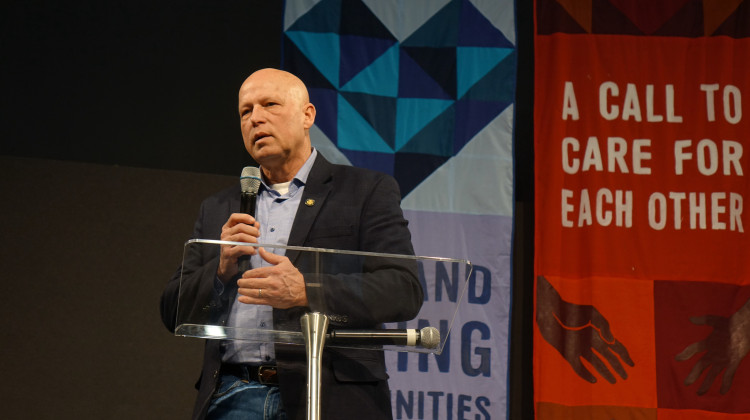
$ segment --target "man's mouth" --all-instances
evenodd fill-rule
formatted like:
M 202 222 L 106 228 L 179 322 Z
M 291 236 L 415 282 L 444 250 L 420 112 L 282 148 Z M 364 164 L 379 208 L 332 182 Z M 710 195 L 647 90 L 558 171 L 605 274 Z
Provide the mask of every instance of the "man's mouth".
M 254 136 L 254 142 L 257 142 L 264 139 L 265 138 L 270 137 L 270 135 L 266 133 L 259 133 Z

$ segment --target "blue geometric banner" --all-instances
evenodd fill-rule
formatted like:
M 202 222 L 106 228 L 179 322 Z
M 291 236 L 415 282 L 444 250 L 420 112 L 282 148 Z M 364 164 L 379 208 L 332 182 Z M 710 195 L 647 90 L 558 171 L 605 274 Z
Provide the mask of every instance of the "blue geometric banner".
M 400 185 L 405 213 L 409 222 L 417 255 L 470 259 L 475 267 L 444 353 L 439 356 L 386 352 L 395 419 L 506 418 L 507 406 L 508 349 L 510 313 L 510 261 L 513 219 L 513 107 L 516 73 L 515 21 L 514 0 L 286 0 L 284 20 L 283 66 L 306 82 L 318 113 L 311 134 L 313 145 L 330 161 L 373 169 L 393 175 Z M 425 306 L 429 307 L 438 293 L 427 290 Z

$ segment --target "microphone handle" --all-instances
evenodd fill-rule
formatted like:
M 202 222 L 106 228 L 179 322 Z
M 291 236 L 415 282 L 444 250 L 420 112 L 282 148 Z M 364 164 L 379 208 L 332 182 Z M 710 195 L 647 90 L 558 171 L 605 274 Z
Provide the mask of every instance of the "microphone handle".
M 369 345 L 399 345 L 416 346 L 420 345 L 420 333 L 416 330 L 335 330 L 328 334 L 331 343 Z
M 240 211 L 243 213 L 248 214 L 254 217 L 256 208 L 257 194 L 249 192 L 242 192 L 241 195 Z M 246 271 L 250 268 L 250 255 L 246 255 L 242 256 L 238 259 L 238 271 L 240 275 Z

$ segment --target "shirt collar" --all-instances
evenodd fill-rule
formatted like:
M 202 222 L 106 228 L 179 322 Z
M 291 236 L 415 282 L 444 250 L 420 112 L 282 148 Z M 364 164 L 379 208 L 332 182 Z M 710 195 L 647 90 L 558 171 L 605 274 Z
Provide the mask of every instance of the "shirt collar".
M 298 171 L 292 180 L 290 186 L 290 191 L 299 189 L 300 187 L 305 185 L 310 172 L 318 153 L 316 149 L 313 146 L 311 154 L 303 165 Z M 265 176 L 261 176 L 262 188 L 272 192 L 274 191 L 266 182 Z

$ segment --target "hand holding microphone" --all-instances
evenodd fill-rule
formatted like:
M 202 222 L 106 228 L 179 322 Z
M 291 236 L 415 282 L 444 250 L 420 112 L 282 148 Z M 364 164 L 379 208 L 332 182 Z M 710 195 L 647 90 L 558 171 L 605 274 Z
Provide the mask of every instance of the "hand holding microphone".
M 220 238 L 222 241 L 256 243 L 259 235 L 259 226 L 254 217 L 257 195 L 260 185 L 260 170 L 256 167 L 245 167 L 240 178 L 241 187 L 240 202 L 240 213 L 233 213 L 223 226 Z M 219 266 L 217 273 L 219 278 L 226 283 L 239 272 L 245 272 L 249 267 L 250 255 L 255 254 L 255 248 L 247 246 L 222 245 Z

